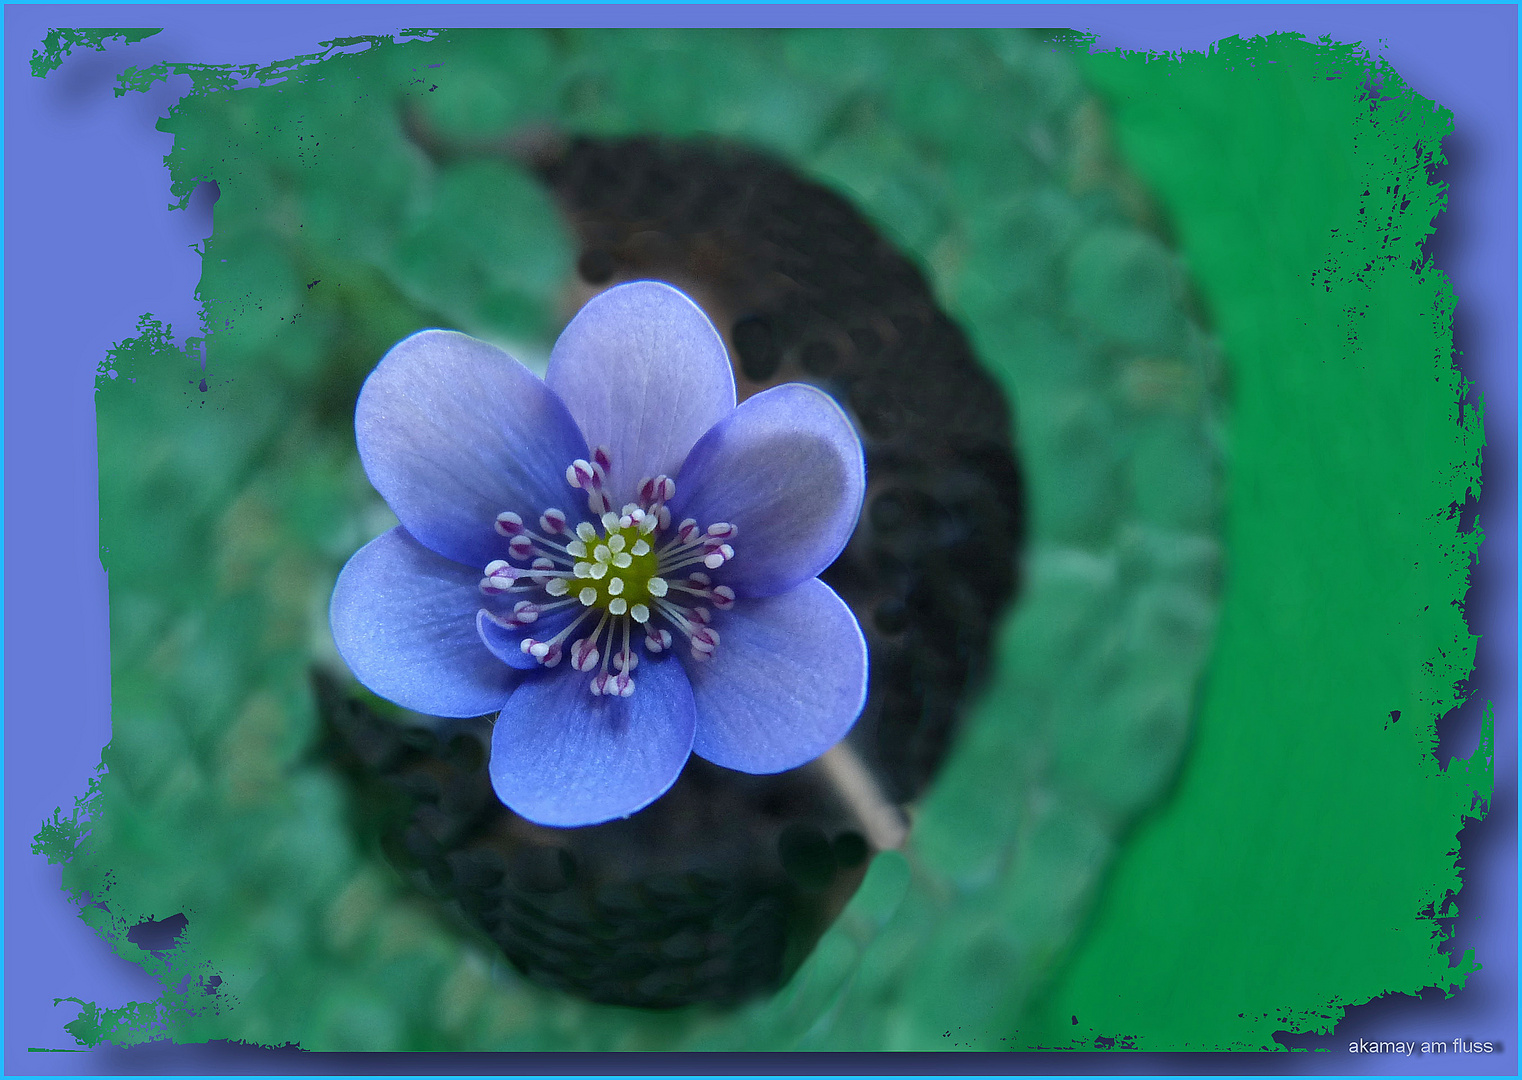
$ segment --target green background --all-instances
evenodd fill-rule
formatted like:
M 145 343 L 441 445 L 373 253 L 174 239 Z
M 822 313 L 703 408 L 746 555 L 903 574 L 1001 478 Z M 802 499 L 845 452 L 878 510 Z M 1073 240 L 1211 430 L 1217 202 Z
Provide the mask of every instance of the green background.
M 84 904 L 80 913 L 123 953 L 160 974 L 164 998 L 116 1009 L 85 1002 L 70 1029 L 82 1042 L 228 1038 L 322 1049 L 925 1049 L 1093 1046 L 1099 1036 L 1150 1049 L 1262 1048 L 1277 1030 L 1327 1030 L 1347 1003 L 1461 982 L 1472 960 L 1449 964 L 1437 923 L 1456 887 L 1457 828 L 1489 796 L 1489 750 L 1439 769 L 1434 729 L 1473 662 L 1459 607 L 1478 534 L 1460 532 L 1457 508 L 1477 488 L 1480 424 L 1451 359 L 1451 291 L 1420 253 L 1443 195 L 1426 177 L 1450 119 L 1357 52 L 1282 36 L 1179 59 L 1093 55 L 1010 32 L 589 33 L 458 34 L 240 73 L 269 85 L 233 90 L 226 72 L 185 66 L 199 87 L 168 118 L 175 194 L 214 179 L 222 189 L 201 282 L 208 374 L 151 319 L 101 365 L 102 556 L 111 580 L 113 737 L 94 793 L 38 837 Z M 450 325 L 540 356 L 567 315 L 560 298 L 573 253 L 546 198 L 525 175 L 479 160 L 434 172 L 402 138 L 398 111 L 413 106 L 462 140 L 552 116 L 574 131 L 723 132 L 767 148 L 847 194 L 919 262 L 1016 404 L 1034 511 L 1029 590 L 1001 636 L 999 670 L 917 818 L 910 848 L 878 857 L 858 897 L 783 993 L 733 1013 L 647 1014 L 592 1006 L 533 988 L 454 933 L 352 837 L 341 790 L 311 756 L 310 663 L 335 663 L 323 616 L 337 566 L 390 520 L 359 471 L 350 429 L 353 388 L 390 343 L 421 325 Z M 189 923 L 179 948 L 156 957 L 125 941 L 127 926 L 184 911 Z M 127 74 L 129 90 L 163 75 Z

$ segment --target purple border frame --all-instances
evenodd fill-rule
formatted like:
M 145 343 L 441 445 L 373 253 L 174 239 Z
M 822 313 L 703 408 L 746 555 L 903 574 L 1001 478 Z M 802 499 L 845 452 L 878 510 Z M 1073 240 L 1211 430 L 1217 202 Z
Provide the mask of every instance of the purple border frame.
M 470 1072 L 484 1070 L 657 1073 L 742 1071 L 954 1072 L 1427 1072 L 1438 1059 L 1357 1058 L 1344 1050 L 1356 1038 L 1499 1038 L 1506 1051 L 1483 1060 L 1448 1058 L 1452 1072 L 1517 1073 L 1517 66 L 1517 7 L 1500 6 L 748 5 L 725 6 L 282 6 L 278 20 L 262 6 L 7 6 L 5 12 L 5 470 L 6 564 L 5 705 L 13 721 L 4 731 L 5 1072 L 21 1074 L 148 1072 Z M 189 85 L 183 77 L 117 100 L 109 89 L 120 68 L 172 59 L 220 63 L 266 61 L 311 52 L 332 36 L 391 33 L 404 26 L 504 26 L 507 10 L 514 25 L 739 26 L 1068 26 L 1098 32 L 1100 49 L 1198 50 L 1223 37 L 1289 30 L 1368 45 L 1420 93 L 1450 108 L 1457 118 L 1444 175 L 1453 196 L 1431 250 L 1457 291 L 1456 337 L 1465 371 L 1484 395 L 1487 447 L 1479 520 L 1487 533 L 1467 607 L 1471 630 L 1481 635 L 1471 701 L 1440 730 L 1440 755 L 1466 756 L 1476 743 L 1484 702 L 1495 705 L 1497 786 L 1490 817 L 1462 833 L 1465 882 L 1454 929 L 1457 948 L 1476 946 L 1487 967 L 1450 1000 L 1393 999 L 1355 1007 L 1333 1037 L 1293 1039 L 1297 1046 L 1342 1047 L 1332 1055 L 903 1056 L 715 1055 L 690 1066 L 680 1055 L 539 1057 L 506 1065 L 493 1055 L 444 1055 L 439 1063 L 387 1055 L 307 1055 L 233 1047 L 159 1047 L 90 1053 L 29 1053 L 28 1047 L 65 1047 L 72 1006 L 53 1007 L 54 997 L 84 994 L 108 1004 L 158 997 L 154 980 L 104 947 L 59 896 L 59 871 L 29 852 L 39 822 L 80 795 L 110 734 L 106 578 L 99 564 L 93 396 L 95 366 L 148 310 L 170 322 L 180 338 L 196 330 L 197 243 L 210 232 L 209 204 L 169 213 L 167 175 L 160 162 L 172 142 L 153 123 Z M 141 43 L 78 53 L 46 80 L 31 78 L 28 57 L 50 27 L 163 26 L 166 31 Z

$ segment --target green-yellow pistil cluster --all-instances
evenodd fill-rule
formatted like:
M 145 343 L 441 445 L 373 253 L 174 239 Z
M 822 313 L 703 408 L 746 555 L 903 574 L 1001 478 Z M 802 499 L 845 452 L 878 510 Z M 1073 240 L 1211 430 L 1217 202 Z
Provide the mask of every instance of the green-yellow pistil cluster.
M 599 538 L 597 530 L 588 522 L 577 525 L 576 539 L 565 545 L 566 553 L 577 560 L 572 567 L 573 579 L 556 578 L 547 583 L 546 590 L 552 597 L 574 594 L 583 606 L 603 608 L 616 617 L 628 613 L 637 623 L 645 624 L 650 616 L 650 600 L 667 595 L 667 582 L 656 574 L 659 558 L 649 539 L 658 522 L 653 516 L 644 516 L 628 525 L 621 523 L 628 518 L 610 512 L 603 515 L 604 536 Z

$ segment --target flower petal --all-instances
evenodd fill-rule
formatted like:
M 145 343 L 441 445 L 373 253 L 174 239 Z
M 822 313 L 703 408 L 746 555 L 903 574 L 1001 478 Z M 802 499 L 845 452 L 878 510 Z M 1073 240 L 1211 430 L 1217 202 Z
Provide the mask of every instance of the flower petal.
M 866 700 L 868 659 L 865 641 L 851 609 L 827 586 L 815 578 L 784 594 L 738 603 L 716 623 L 721 643 L 707 662 L 684 658 L 699 716 L 693 751 L 713 764 L 750 773 L 776 773 L 813 761 L 846 735 L 857 719 Z
M 573 612 L 562 610 L 540 618 L 529 626 L 507 626 L 492 617 L 486 608 L 482 608 L 476 614 L 476 627 L 480 639 L 488 650 L 502 662 L 520 670 L 533 670 L 540 666 L 537 660 L 523 651 L 521 642 L 528 637 L 544 640 L 554 637 L 574 616 Z
M 605 446 L 612 454 L 609 484 L 615 507 L 634 500 L 640 480 L 662 474 L 674 476 L 696 440 L 736 406 L 734 379 L 725 345 L 711 322 L 687 296 L 663 282 L 643 281 L 613 287 L 590 300 L 570 322 L 552 349 L 545 382 L 566 404 L 591 447 Z
M 340 572 L 330 605 L 330 623 L 338 651 L 360 682 L 377 694 L 410 709 L 437 716 L 470 717 L 498 711 L 507 700 L 520 675 L 488 652 L 477 633 L 476 613 L 481 607 L 480 572 L 438 556 L 398 527 L 373 540 L 354 555 Z
M 577 519 L 584 516 L 585 502 L 564 480 L 566 466 L 589 453 L 578 428 L 563 404 L 539 379 L 501 349 L 459 333 L 428 329 L 404 339 L 388 352 L 363 385 L 356 411 L 357 446 L 368 477 L 412 536 L 433 551 L 478 570 L 505 554 L 506 542 L 493 528 L 501 511 L 513 511 L 531 523 L 548 507 L 560 507 Z
M 860 439 L 843 411 L 827 394 L 805 384 L 784 384 L 751 397 L 705 435 L 692 450 L 676 480 L 677 493 L 671 505 L 672 519 L 695 518 L 703 526 L 725 521 L 737 525 L 734 560 L 713 576 L 742 596 L 766 596 L 780 594 L 817 575 L 835 559 L 850 538 L 860 513 L 865 487 L 865 467 Z
M 490 775 L 496 793 L 505 805 L 530 821 L 555 827 L 579 827 L 630 815 L 665 793 L 677 778 L 691 751 L 695 718 L 692 691 L 679 662 L 651 658 L 638 665 L 633 694 L 626 698 L 591 695 L 590 676 L 565 667 L 523 681 L 498 718 L 493 732 Z

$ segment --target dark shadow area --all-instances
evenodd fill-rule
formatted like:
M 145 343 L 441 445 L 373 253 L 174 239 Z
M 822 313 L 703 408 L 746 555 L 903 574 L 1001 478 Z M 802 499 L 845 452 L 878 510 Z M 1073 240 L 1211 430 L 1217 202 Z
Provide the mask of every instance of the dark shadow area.
M 215 205 L 221 194 L 219 185 L 214 181 L 203 181 L 194 188 L 189 197 L 185 209 L 189 226 L 198 237 L 210 238 L 213 232 L 214 212 Z
M 139 923 L 127 931 L 128 940 L 145 951 L 156 953 L 166 952 L 173 948 L 188 924 L 187 917 L 183 914 L 176 914 L 160 920 L 150 920 Z

